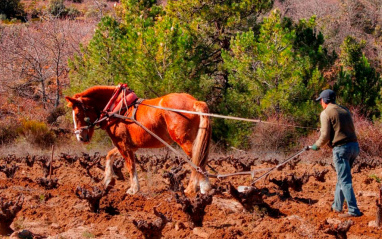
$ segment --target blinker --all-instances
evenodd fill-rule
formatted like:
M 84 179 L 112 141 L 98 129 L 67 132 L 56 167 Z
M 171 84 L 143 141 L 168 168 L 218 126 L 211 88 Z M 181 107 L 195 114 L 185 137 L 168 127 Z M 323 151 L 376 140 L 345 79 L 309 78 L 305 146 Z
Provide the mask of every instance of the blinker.
M 91 123 L 90 118 L 89 117 L 85 117 L 84 120 L 86 123 L 90 125 Z

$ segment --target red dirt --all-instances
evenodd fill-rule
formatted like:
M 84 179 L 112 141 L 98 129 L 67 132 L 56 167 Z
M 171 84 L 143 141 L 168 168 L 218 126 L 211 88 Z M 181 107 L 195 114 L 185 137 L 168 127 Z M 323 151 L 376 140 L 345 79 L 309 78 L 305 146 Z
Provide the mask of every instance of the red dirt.
M 25 163 L 18 163 L 19 168 L 13 179 L 7 179 L 4 173 L 0 173 L 0 197 L 15 200 L 20 194 L 24 195 L 24 204 L 11 225 L 14 232 L 13 237 L 22 230 L 28 230 L 34 234 L 50 238 L 144 238 L 143 234 L 133 225 L 133 220 L 145 220 L 149 223 L 159 218 L 153 213 L 153 208 L 170 219 L 161 232 L 162 238 L 322 238 L 336 238 L 324 232 L 331 226 L 335 226 L 349 219 L 340 219 L 337 213 L 330 211 L 336 179 L 334 170 L 329 166 L 320 166 L 307 163 L 303 161 L 293 170 L 288 168 L 271 173 L 269 177 L 280 179 L 284 176 L 293 172 L 301 176 L 305 172 L 313 173 L 314 169 L 319 170 L 329 169 L 329 173 L 325 176 L 326 182 L 318 182 L 312 176 L 301 192 L 291 191 L 291 198 L 287 199 L 279 198 L 282 192 L 278 190 L 276 185 L 266 179 L 257 183 L 257 188 L 266 188 L 270 191 L 264 198 L 264 202 L 268 204 L 272 212 L 261 206 L 255 206 L 254 212 L 248 212 L 226 192 L 214 195 L 212 204 L 206 207 L 206 212 L 202 227 L 190 228 L 187 220 L 187 216 L 182 210 L 181 205 L 177 204 L 173 192 L 167 190 L 166 180 L 162 177 L 163 169 L 146 172 L 138 172 L 141 186 L 141 191 L 136 195 L 126 195 L 125 193 L 129 186 L 127 181 L 117 181 L 113 189 L 100 202 L 100 213 L 91 212 L 87 202 L 78 198 L 75 194 L 76 186 L 83 186 L 92 187 L 97 185 L 102 188 L 102 183 L 93 183 L 84 169 L 80 167 L 78 161 L 72 165 L 66 165 L 57 169 L 52 177 L 58 179 L 58 188 L 47 190 L 36 183 L 36 179 L 42 177 L 43 173 L 41 166 L 36 162 L 32 168 L 27 167 Z M 382 177 L 382 168 L 368 170 L 363 170 L 359 173 L 353 173 L 354 187 L 359 206 L 364 216 L 356 218 L 351 218 L 353 224 L 347 234 L 348 238 L 382 238 L 382 229 L 371 226 L 376 218 L 376 208 L 375 201 L 379 195 L 380 184 L 376 181 Z M 242 176 L 225 179 L 222 182 L 229 182 L 236 187 L 240 185 L 249 185 L 251 180 L 249 176 Z M 226 163 L 215 168 L 220 172 L 233 172 L 234 168 Z M 102 171 L 98 169 L 92 169 L 92 174 L 102 178 Z M 225 184 L 212 179 L 213 186 Z M 188 181 L 189 175 L 183 182 L 184 186 Z M 259 165 L 255 168 L 264 167 L 270 165 Z M 196 195 L 187 195 L 192 198 Z

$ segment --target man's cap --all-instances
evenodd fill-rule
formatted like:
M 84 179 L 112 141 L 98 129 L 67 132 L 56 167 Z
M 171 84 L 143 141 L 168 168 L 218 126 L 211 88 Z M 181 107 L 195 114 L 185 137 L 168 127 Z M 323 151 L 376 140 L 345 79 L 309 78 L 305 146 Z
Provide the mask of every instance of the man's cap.
M 327 89 L 321 92 L 319 97 L 315 100 L 318 101 L 320 101 L 321 99 L 325 100 L 323 101 L 327 103 L 330 102 L 335 102 L 336 96 L 335 92 L 333 90 Z

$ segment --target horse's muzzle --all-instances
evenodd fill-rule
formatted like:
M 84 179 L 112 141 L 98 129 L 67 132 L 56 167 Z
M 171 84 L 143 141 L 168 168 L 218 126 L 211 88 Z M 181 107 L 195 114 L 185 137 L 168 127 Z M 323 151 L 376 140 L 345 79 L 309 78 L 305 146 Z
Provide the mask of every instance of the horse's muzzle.
M 86 143 L 89 142 L 89 136 L 88 135 L 82 136 L 79 135 L 78 137 L 79 141 Z
M 86 143 L 89 142 L 89 138 L 88 134 L 83 135 L 83 129 L 78 129 L 80 130 L 75 130 L 74 132 L 78 141 Z

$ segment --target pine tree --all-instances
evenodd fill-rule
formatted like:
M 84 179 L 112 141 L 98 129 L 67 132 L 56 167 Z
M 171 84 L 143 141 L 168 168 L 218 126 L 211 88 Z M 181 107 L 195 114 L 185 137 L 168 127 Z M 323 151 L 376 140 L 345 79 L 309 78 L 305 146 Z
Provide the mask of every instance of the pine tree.
M 376 106 L 381 101 L 381 97 L 380 93 L 382 84 L 382 80 L 380 75 L 370 64 L 368 60 L 362 51 L 365 45 L 365 42 L 358 43 L 353 37 L 347 37 L 341 46 L 341 52 L 340 57 L 341 65 L 341 69 L 338 75 L 338 79 L 334 87 L 341 102 L 343 104 L 347 106 L 360 106 L 360 113 L 368 117 L 380 115 L 380 112 Z

